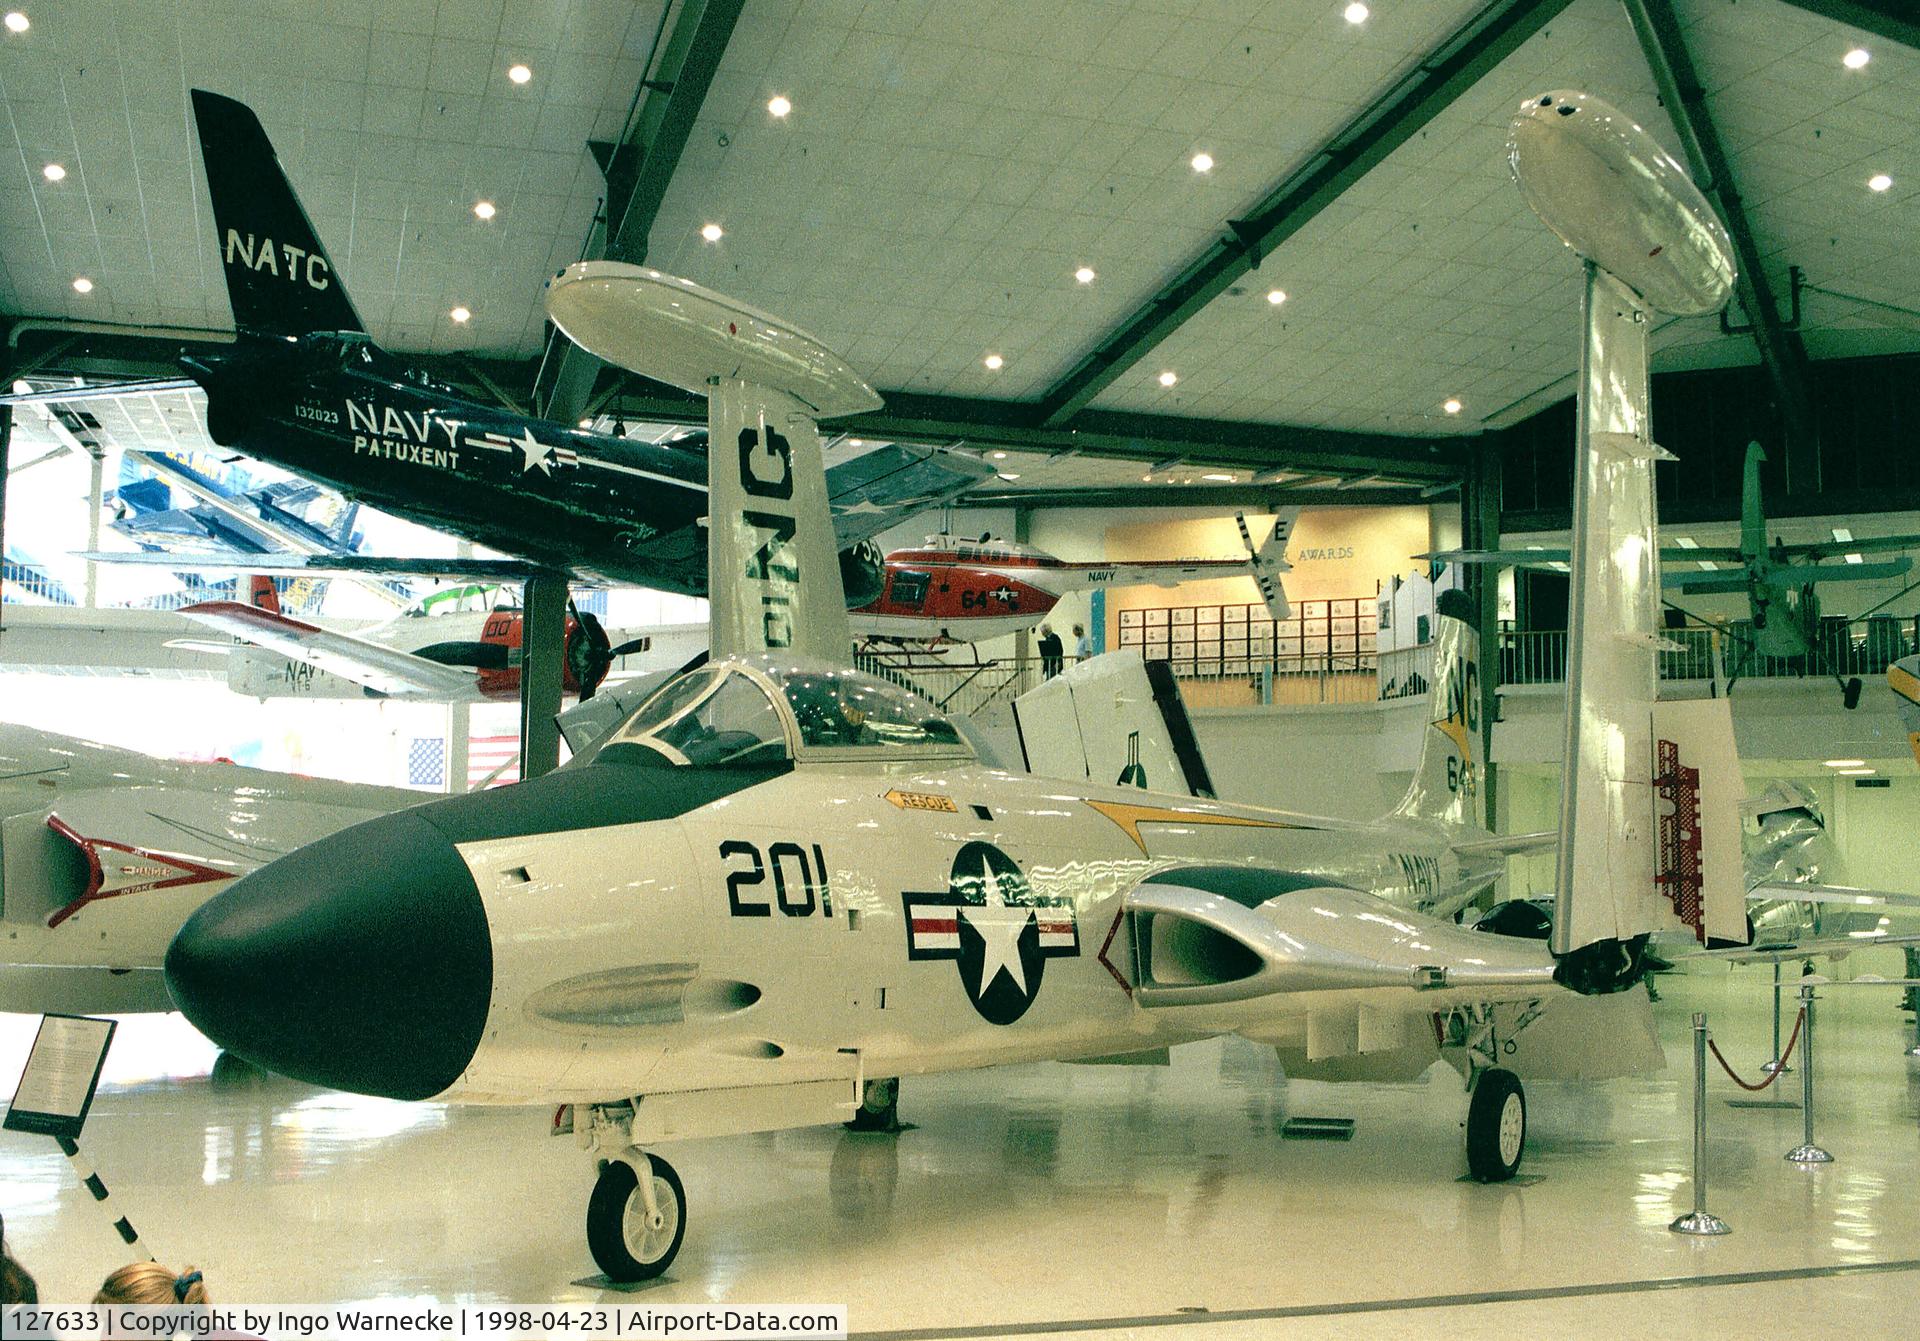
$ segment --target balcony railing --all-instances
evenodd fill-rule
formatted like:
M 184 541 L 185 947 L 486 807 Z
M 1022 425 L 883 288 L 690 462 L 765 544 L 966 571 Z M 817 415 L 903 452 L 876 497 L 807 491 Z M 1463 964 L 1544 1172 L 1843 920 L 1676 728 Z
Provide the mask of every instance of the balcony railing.
M 1883 675 L 1890 664 L 1915 650 L 1915 632 L 1909 620 L 1873 618 L 1858 622 L 1834 621 L 1822 625 L 1819 656 L 1775 657 L 1758 654 L 1736 624 L 1732 635 L 1702 626 L 1663 630 L 1662 637 L 1675 648 L 1658 653 L 1659 676 L 1664 681 L 1712 680 L 1717 674 L 1742 679 L 1794 679 Z M 1499 683 L 1506 685 L 1558 684 L 1565 680 L 1568 636 L 1565 631 L 1503 631 L 1500 635 Z

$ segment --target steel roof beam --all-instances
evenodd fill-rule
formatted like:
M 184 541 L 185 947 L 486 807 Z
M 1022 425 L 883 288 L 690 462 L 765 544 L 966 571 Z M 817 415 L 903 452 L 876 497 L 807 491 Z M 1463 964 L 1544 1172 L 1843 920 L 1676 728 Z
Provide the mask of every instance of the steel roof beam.
M 606 205 L 590 233 L 584 255 L 587 259 L 607 258 L 637 264 L 645 260 L 649 234 L 692 129 L 744 5 L 744 0 L 685 0 L 654 69 L 644 75 L 622 143 L 601 159 L 607 178 Z M 554 331 L 549 338 L 549 354 L 558 349 L 556 366 L 544 396 L 538 398 L 546 417 L 568 422 L 578 418 L 590 397 L 601 362 Z
M 1920 48 L 1920 13 L 1911 0 L 1785 0 L 1795 7 L 1909 47 Z
M 1786 445 L 1787 492 L 1817 492 L 1820 487 L 1820 467 L 1816 417 L 1809 389 L 1808 357 L 1798 336 L 1782 325 L 1769 279 L 1720 137 L 1706 105 L 1705 93 L 1669 0 L 1622 0 L 1670 117 L 1678 133 L 1696 184 L 1713 199 L 1735 247 L 1739 269 L 1735 289 L 1747 317 L 1782 420 Z
M 1358 492 L 1319 488 L 1213 484 L 1173 485 L 1136 485 L 1127 486 L 1033 489 L 976 489 L 956 502 L 955 507 L 1076 508 L 1164 508 L 1170 506 L 1228 507 L 1268 511 L 1284 506 L 1331 507 L 1426 505 L 1422 490 L 1414 486 L 1384 487 Z
M 1228 220 L 1223 232 L 1166 287 L 1113 331 L 1041 397 L 1041 421 L 1050 427 L 1065 423 L 1211 301 L 1239 280 L 1551 20 L 1569 5 L 1570 0 L 1495 0 L 1452 34 L 1353 121 L 1340 130 L 1291 175 L 1273 188 L 1244 218 Z

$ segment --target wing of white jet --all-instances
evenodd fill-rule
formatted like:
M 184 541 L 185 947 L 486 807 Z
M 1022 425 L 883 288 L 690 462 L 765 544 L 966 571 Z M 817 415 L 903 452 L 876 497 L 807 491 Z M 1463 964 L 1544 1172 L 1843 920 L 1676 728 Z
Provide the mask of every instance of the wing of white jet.
M 1792 901 L 1858 908 L 1881 908 L 1920 909 L 1920 895 L 1843 886 L 1781 882 L 1767 882 L 1755 886 L 1747 893 L 1750 901 Z
M 330 630 L 272 611 L 237 602 L 207 602 L 184 608 L 178 613 L 219 632 L 365 686 L 384 696 L 398 698 L 417 697 L 440 701 L 480 700 L 476 674 L 472 668 L 445 664 L 345 632 Z

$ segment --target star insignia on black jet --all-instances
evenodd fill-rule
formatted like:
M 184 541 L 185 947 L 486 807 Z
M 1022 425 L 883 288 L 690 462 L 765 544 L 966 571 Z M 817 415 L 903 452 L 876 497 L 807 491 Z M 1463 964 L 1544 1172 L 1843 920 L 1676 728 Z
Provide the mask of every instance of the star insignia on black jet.
M 1017 865 L 998 848 L 980 841 L 964 845 L 953 863 L 947 891 L 903 893 L 910 960 L 957 960 L 961 984 L 974 1008 L 992 1024 L 1008 1025 L 1022 1017 L 1039 994 L 1046 959 L 1079 955 L 1077 921 L 1070 902 L 1037 898 Z
M 539 441 L 532 433 L 530 428 L 525 428 L 519 436 L 510 440 L 523 455 L 523 475 L 538 466 L 545 474 L 551 474 L 551 459 L 554 451 L 550 445 Z

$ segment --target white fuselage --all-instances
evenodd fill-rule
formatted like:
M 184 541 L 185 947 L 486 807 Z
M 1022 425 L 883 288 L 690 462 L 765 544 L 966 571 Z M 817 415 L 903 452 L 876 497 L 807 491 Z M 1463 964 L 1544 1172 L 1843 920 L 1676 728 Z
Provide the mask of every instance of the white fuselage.
M 639 1095 L 940 1071 L 1017 1061 L 1134 1052 L 1230 1030 L 1275 1043 L 1304 1042 L 1309 1028 L 1372 1038 L 1432 1039 L 1432 1013 L 1486 994 L 1404 985 L 1275 994 L 1227 1004 L 1142 1008 L 1126 985 L 1134 976 L 1122 897 L 1153 872 L 1205 864 L 1303 873 L 1302 891 L 1260 905 L 1255 914 L 1307 941 L 1405 967 L 1440 962 L 1537 969 L 1549 962 L 1543 945 L 1471 932 L 1394 906 L 1431 897 L 1459 874 L 1438 827 L 1412 822 L 1352 823 L 1004 773 L 966 764 L 805 765 L 672 820 L 464 843 L 458 850 L 477 880 L 493 944 L 492 1002 L 481 1044 L 463 1075 L 442 1097 L 469 1102 L 598 1102 Z M 971 844 L 991 844 L 1026 878 L 1032 908 L 955 907 L 955 865 Z M 591 1007 L 643 982 L 678 983 L 621 1012 L 594 1018 Z M 781 884 L 748 878 L 778 846 L 786 853 Z M 1026 1001 L 1016 1020 L 996 1024 L 987 1013 Z M 815 887 L 809 855 L 826 868 L 825 892 Z

